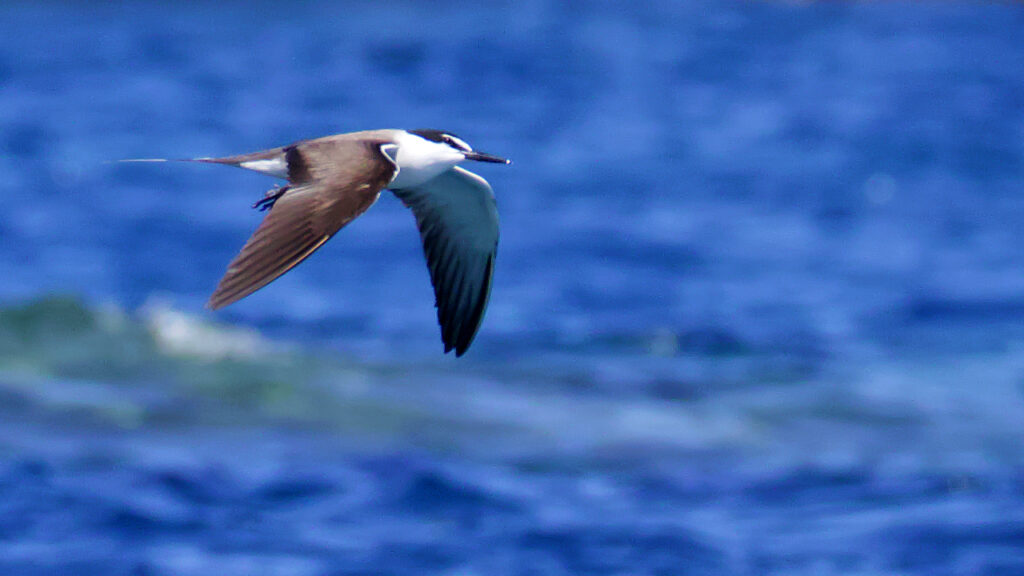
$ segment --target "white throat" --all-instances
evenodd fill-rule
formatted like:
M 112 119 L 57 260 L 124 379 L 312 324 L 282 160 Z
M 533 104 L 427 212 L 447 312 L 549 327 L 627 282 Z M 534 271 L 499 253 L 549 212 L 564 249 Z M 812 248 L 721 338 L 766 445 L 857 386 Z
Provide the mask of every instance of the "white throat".
M 381 147 L 383 152 L 397 164 L 399 170 L 387 187 L 397 189 L 415 187 L 448 170 L 465 159 L 462 153 L 445 144 L 434 142 L 408 132 L 400 131 L 393 144 L 386 144 Z

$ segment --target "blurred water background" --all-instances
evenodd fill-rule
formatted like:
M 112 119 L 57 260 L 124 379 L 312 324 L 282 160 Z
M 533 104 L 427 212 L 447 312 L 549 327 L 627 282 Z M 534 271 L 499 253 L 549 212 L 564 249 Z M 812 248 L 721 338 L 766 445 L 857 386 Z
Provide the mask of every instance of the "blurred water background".
M 459 574 L 717 574 L 1024 575 L 1024 34 L 1024 9 L 1013 3 L 568 2 L 519 0 L 512 2 L 7 2 L 0 6 L 0 568 L 3 574 Z M 463 360 L 442 356 L 431 291 L 412 217 L 390 194 L 303 265 L 252 297 L 216 315 L 202 308 L 219 275 L 261 217 L 249 207 L 273 182 L 245 171 L 198 165 L 126 165 L 109 162 L 125 157 L 226 155 L 281 145 L 301 138 L 377 127 L 441 127 L 516 164 L 477 167 L 496 189 L 503 228 L 490 311 L 474 346 Z

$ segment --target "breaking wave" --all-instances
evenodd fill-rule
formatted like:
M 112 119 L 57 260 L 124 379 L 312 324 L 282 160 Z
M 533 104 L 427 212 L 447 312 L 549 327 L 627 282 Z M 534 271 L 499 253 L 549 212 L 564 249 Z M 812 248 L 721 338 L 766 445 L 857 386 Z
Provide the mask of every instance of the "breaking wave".
M 0 308 L 0 411 L 15 419 L 74 425 L 143 429 L 189 426 L 268 426 L 322 430 L 354 443 L 381 442 L 492 455 L 575 454 L 590 457 L 639 457 L 675 452 L 746 453 L 793 461 L 858 461 L 872 453 L 955 465 L 969 461 L 1003 462 L 1020 460 L 1022 397 L 1019 381 L 1024 355 L 1019 351 L 955 358 L 907 359 L 864 356 L 857 361 L 788 355 L 736 346 L 686 346 L 701 357 L 665 356 L 663 346 L 643 350 L 630 342 L 613 355 L 604 347 L 585 363 L 577 360 L 581 352 L 535 360 L 464 364 L 446 359 L 431 363 L 367 361 L 348 357 L 337 350 L 269 339 L 255 330 L 218 323 L 153 301 L 132 312 L 111 305 L 91 306 L 74 297 L 50 297 Z M 962 381 L 967 374 L 976 376 L 968 387 Z M 649 335 L 656 343 L 666 335 Z

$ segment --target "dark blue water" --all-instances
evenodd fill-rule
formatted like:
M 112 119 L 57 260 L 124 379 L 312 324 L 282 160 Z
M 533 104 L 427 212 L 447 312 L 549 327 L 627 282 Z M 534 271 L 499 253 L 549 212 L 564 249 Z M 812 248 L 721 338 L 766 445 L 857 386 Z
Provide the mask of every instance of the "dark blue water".
M 565 3 L 539 0 L 502 3 L 5 3 L 0 8 L 0 568 L 3 574 L 707 574 L 1024 575 L 1024 8 L 976 3 Z M 227 155 L 281 145 L 301 138 L 379 127 L 441 127 L 516 164 L 478 167 L 495 188 L 503 224 L 491 306 L 473 349 L 460 361 L 442 355 L 429 281 L 411 215 L 389 194 L 306 263 L 252 297 L 215 315 L 202 306 L 226 265 L 261 217 L 248 207 L 274 183 L 259 175 L 207 165 L 118 165 L 119 157 Z

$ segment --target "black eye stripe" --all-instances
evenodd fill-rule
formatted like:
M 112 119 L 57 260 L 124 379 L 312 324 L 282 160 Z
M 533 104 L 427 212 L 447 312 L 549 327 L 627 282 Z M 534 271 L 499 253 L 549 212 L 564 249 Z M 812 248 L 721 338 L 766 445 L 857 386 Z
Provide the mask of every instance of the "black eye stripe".
M 417 135 L 434 142 L 442 143 L 464 152 L 472 151 L 467 144 L 462 141 L 456 135 L 438 130 L 428 129 L 409 130 L 409 132 Z

